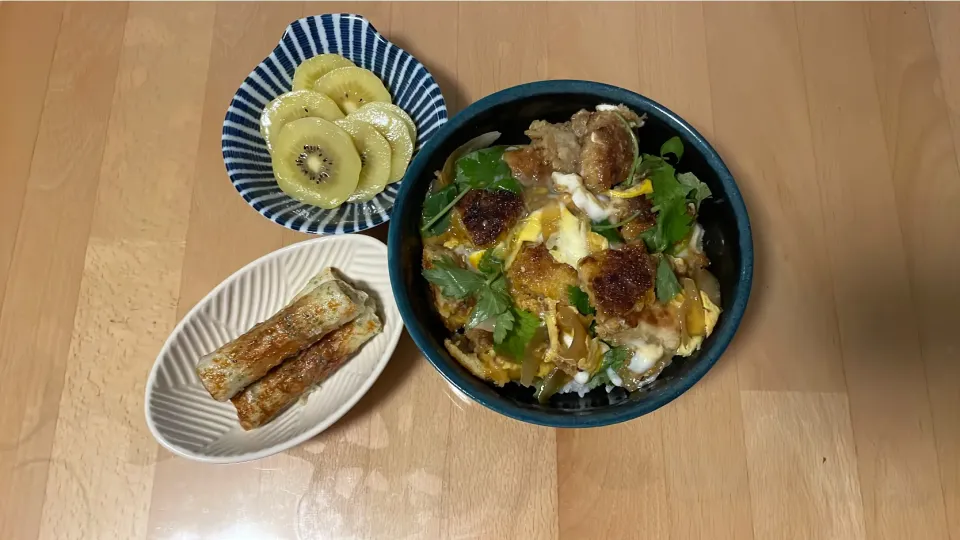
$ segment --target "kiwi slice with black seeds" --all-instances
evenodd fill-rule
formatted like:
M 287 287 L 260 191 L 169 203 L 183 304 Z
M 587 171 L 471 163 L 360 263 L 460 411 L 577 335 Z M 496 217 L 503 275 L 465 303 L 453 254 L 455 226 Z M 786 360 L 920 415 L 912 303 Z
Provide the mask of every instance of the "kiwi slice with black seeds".
M 307 59 L 296 68 L 292 84 L 293 90 L 298 90 L 313 89 L 318 79 L 335 69 L 354 66 L 353 62 L 338 54 L 330 53 L 325 53 Z
M 269 151 L 273 153 L 274 141 L 286 123 L 302 118 L 315 117 L 330 121 L 339 119 L 345 116 L 333 100 L 321 93 L 310 90 L 298 90 L 280 95 L 269 103 L 263 110 L 260 120 L 260 129 Z
M 307 117 L 289 122 L 281 130 L 275 141 L 272 163 L 278 185 L 284 193 L 302 202 L 327 209 L 335 208 L 344 203 L 357 187 L 361 170 L 361 159 L 350 135 L 332 122 L 314 117 Z
M 370 71 L 357 67 L 343 67 L 331 71 L 316 81 L 314 89 L 327 95 L 337 104 L 344 113 L 349 114 L 357 110 L 365 104 L 373 102 L 380 102 L 391 103 L 391 97 L 380 79 Z

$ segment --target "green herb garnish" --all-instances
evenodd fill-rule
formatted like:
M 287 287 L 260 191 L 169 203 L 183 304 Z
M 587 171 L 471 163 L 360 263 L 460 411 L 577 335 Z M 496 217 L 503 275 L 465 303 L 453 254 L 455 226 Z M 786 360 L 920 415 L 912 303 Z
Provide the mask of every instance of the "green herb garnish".
M 512 175 L 510 168 L 502 159 L 505 147 L 500 146 L 477 150 L 466 154 L 456 161 L 456 175 L 453 183 L 429 195 L 424 201 L 421 231 L 426 236 L 436 236 L 442 234 L 449 226 L 449 211 L 472 189 L 487 189 L 492 190 L 503 189 L 518 194 L 522 193 L 522 186 Z
M 421 232 L 428 237 L 437 236 L 446 231 L 450 223 L 450 215 L 449 211 L 462 197 L 457 185 L 451 184 L 427 196 L 423 204 L 422 225 Z
M 525 339 L 524 344 L 532 338 L 532 333 L 528 332 L 529 318 L 523 319 L 527 315 L 536 317 L 521 310 L 514 308 L 508 290 L 506 278 L 503 273 L 503 261 L 493 254 L 494 250 L 490 248 L 484 255 L 479 264 L 480 273 L 459 266 L 449 257 L 433 260 L 432 268 L 422 271 L 424 278 L 440 287 L 442 295 L 460 299 L 471 296 L 477 301 L 464 327 L 470 329 L 489 319 L 494 318 L 494 344 L 498 345 L 512 339 L 506 350 L 511 351 L 518 347 L 517 340 Z
M 568 299 L 571 305 L 573 305 L 582 315 L 592 315 L 596 313 L 596 310 L 589 304 L 589 295 L 576 285 L 569 285 L 567 288 Z
M 642 154 L 639 164 L 637 168 L 637 173 L 641 176 L 645 177 L 653 170 L 663 166 L 667 162 L 661 157 L 648 154 Z
M 622 238 L 617 229 L 617 225 L 612 224 L 606 219 L 591 223 L 591 230 L 602 236 L 612 243 L 622 242 Z
M 469 153 L 456 160 L 456 170 L 455 183 L 459 185 L 474 189 L 504 189 L 520 195 L 523 186 L 512 176 L 512 171 L 502 158 L 506 147 L 498 146 L 478 150 Z
M 538 316 L 530 312 L 516 308 L 512 308 L 497 318 L 494 333 L 495 351 L 516 360 L 521 360 L 524 356 L 527 346 L 532 339 L 541 322 Z M 501 330 L 501 322 L 510 320 L 505 329 Z
M 698 179 L 693 173 L 685 172 L 677 175 L 678 182 L 683 185 L 690 188 L 688 197 L 695 205 L 698 210 L 702 201 L 712 196 L 712 193 L 709 187 Z
M 484 251 L 484 253 L 478 263 L 478 270 L 485 274 L 504 273 L 504 261 L 499 257 L 497 248 L 491 248 Z
M 683 143 L 679 137 L 675 136 L 663 143 L 660 149 L 660 154 L 661 158 L 665 158 L 667 154 L 674 154 L 677 162 L 681 159 L 684 151 Z
M 650 179 L 653 185 L 652 201 L 657 212 L 657 220 L 655 226 L 641 234 L 651 252 L 660 253 L 676 242 L 680 241 L 689 233 L 694 219 L 688 210 L 686 195 L 691 189 L 683 185 L 677 180 L 674 167 L 666 163 L 653 170 Z
M 596 385 L 605 384 L 612 384 L 606 370 L 611 369 L 617 373 L 633 355 L 632 351 L 626 347 L 614 347 L 604 353 L 600 366 L 590 382 Z
M 667 303 L 680 293 L 682 289 L 671 266 L 665 257 L 661 257 L 657 267 L 655 285 L 657 300 L 662 303 Z
M 423 270 L 422 274 L 429 281 L 439 286 L 442 294 L 451 298 L 461 299 L 474 294 L 485 286 L 485 278 L 480 274 L 461 267 L 450 257 L 432 260 L 432 268 Z
M 657 215 L 656 224 L 641 235 L 650 251 L 656 253 L 662 252 L 689 235 L 695 217 L 688 207 L 688 203 L 693 203 L 696 210 L 705 198 L 711 196 L 710 189 L 691 173 L 684 173 L 677 175 L 675 169 L 663 158 L 668 154 L 673 154 L 679 160 L 683 154 L 683 145 L 679 137 L 674 137 L 662 144 L 660 157 L 644 154 L 640 165 L 641 173 L 648 174 L 654 190 L 650 197 Z
M 490 318 L 497 317 L 509 308 L 512 304 L 510 297 L 507 291 L 505 278 L 500 276 L 480 289 L 475 307 L 471 312 L 465 325 L 467 329 L 474 327 Z

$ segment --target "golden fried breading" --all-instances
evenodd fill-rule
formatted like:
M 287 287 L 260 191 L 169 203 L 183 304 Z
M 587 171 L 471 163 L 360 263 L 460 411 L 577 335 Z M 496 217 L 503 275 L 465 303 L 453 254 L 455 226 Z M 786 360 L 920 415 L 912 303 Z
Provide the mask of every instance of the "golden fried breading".
M 504 151 L 503 160 L 510 168 L 514 177 L 526 186 L 545 185 L 551 177 L 552 168 L 546 161 L 543 148 L 531 144 L 512 150 Z
M 642 243 L 633 243 L 618 250 L 608 249 L 582 259 L 579 266 L 581 280 L 593 304 L 598 309 L 598 325 L 604 318 L 613 317 L 625 318 L 644 304 L 648 293 L 653 287 L 656 266 L 652 257 L 648 255 Z
M 578 275 L 576 270 L 569 265 L 556 261 L 543 243 L 532 245 L 527 243 L 522 249 L 507 272 L 507 276 L 511 286 L 511 293 L 518 296 L 548 297 L 566 304 L 568 300 L 567 287 L 578 285 Z
M 635 214 L 639 214 L 621 227 L 620 232 L 624 239 L 628 241 L 637 240 L 643 232 L 656 225 L 656 215 L 652 208 L 652 202 L 645 196 L 641 196 L 625 199 L 616 199 L 616 206 L 617 214 L 615 218 L 617 222 L 621 222 L 630 218 Z
M 531 146 L 537 148 L 541 151 L 544 163 L 548 165 L 551 171 L 557 171 L 563 173 L 573 173 L 577 171 L 580 164 L 581 146 L 577 136 L 573 131 L 569 122 L 553 124 L 542 120 L 534 120 L 525 133 L 531 140 Z
M 520 196 L 510 191 L 499 189 L 495 190 L 475 189 L 468 192 L 456 206 L 461 221 L 474 245 L 482 247 L 494 244 L 508 231 L 515 225 L 524 211 L 524 205 Z
M 585 126 L 588 131 L 581 139 L 582 150 L 580 155 L 581 165 L 581 175 L 586 186 L 595 193 L 605 191 L 626 180 L 634 160 L 632 136 L 623 120 L 615 111 L 594 112 Z

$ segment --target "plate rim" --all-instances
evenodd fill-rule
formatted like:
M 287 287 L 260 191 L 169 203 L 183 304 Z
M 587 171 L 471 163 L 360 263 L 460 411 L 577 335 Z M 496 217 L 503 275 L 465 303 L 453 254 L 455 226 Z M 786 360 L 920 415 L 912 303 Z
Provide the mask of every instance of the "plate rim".
M 378 239 L 365 235 L 346 234 L 342 235 L 326 235 L 295 243 L 270 252 L 248 263 L 223 280 L 192 307 L 178 322 L 171 331 L 155 358 L 148 376 L 144 393 L 144 414 L 147 425 L 156 442 L 175 455 L 198 462 L 225 464 L 249 462 L 278 454 L 297 446 L 323 432 L 338 421 L 362 399 L 377 380 L 393 356 L 405 326 L 393 296 L 389 273 L 385 272 L 392 292 L 388 299 L 381 298 L 384 316 L 391 305 L 395 313 L 398 323 L 389 339 L 384 353 L 358 391 L 326 418 L 312 427 L 292 438 L 257 451 L 231 456 L 211 456 L 186 450 L 173 444 L 160 434 L 150 414 L 150 399 L 155 389 L 161 358 L 172 348 L 175 336 L 180 334 L 187 321 L 196 315 L 209 299 L 255 266 L 280 257 L 287 252 L 302 249 L 309 245 L 343 241 L 366 243 L 387 255 L 387 246 Z

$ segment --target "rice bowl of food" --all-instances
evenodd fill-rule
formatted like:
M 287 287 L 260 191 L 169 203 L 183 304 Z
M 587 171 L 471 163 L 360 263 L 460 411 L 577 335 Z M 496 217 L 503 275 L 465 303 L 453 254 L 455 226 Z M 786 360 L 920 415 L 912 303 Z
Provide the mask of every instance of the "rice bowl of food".
M 627 90 L 585 81 L 548 81 L 507 89 L 471 105 L 440 131 L 411 165 L 408 182 L 399 193 L 389 240 L 391 282 L 405 325 L 430 362 L 461 392 L 496 411 L 527 422 L 564 427 L 605 425 L 640 416 L 672 400 L 704 375 L 732 339 L 747 302 L 752 274 L 752 242 L 746 210 L 732 177 L 715 151 L 692 127 L 658 104 Z

